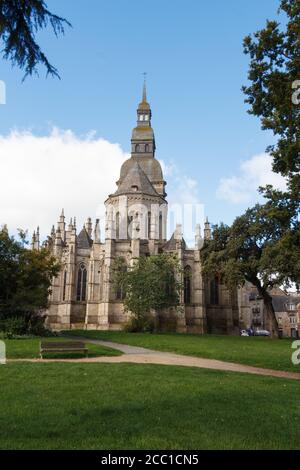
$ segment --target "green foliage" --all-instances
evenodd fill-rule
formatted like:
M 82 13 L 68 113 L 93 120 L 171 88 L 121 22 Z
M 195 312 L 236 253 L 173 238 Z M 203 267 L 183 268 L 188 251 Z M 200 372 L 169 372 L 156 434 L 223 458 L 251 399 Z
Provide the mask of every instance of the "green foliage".
M 59 266 L 55 259 L 45 247 L 38 251 L 26 249 L 26 240 L 24 232 L 20 232 L 20 241 L 16 240 L 13 236 L 9 236 L 7 229 L 3 228 L 0 232 L 0 319 L 3 329 L 10 331 L 18 329 L 22 322 L 25 322 L 27 331 L 40 334 L 42 330 L 43 317 L 40 316 L 40 311 L 47 307 L 51 283 L 53 276 L 57 275 L 59 271 Z
M 182 284 L 179 280 L 181 273 L 177 257 L 167 254 L 161 254 L 155 256 L 141 257 L 135 262 L 134 266 L 127 269 L 122 258 L 118 258 L 115 262 L 113 269 L 113 282 L 116 290 L 121 288 L 124 294 L 124 303 L 125 311 L 131 312 L 133 316 L 133 323 L 127 328 L 132 328 L 140 331 L 149 328 L 149 315 L 152 309 L 158 311 L 170 307 L 178 307 L 180 300 L 180 292 L 182 288 Z
M 52 13 L 48 10 L 44 0 L 0 0 L 0 39 L 4 45 L 3 54 L 4 58 L 11 60 L 13 65 L 16 65 L 25 70 L 25 77 L 37 72 L 37 67 L 40 63 L 45 66 L 48 74 L 60 78 L 57 69 L 49 63 L 48 59 L 35 40 L 36 34 L 50 24 L 56 36 L 64 33 L 64 25 L 72 26 L 68 21 Z
M 0 328 L 4 333 L 4 337 L 8 339 L 11 339 L 17 336 L 21 336 L 26 334 L 27 332 L 27 324 L 24 318 L 22 317 L 12 317 L 4 319 L 0 323 Z
M 272 324 L 273 331 L 277 331 L 277 323 L 269 291 L 274 287 L 280 285 L 290 286 L 292 282 L 300 283 L 300 257 L 299 232 L 291 229 L 288 215 L 283 207 L 282 211 L 270 202 L 264 205 L 258 205 L 248 210 L 241 216 L 237 217 L 231 227 L 222 224 L 214 227 L 212 240 L 207 241 L 202 251 L 203 269 L 207 274 L 215 273 L 221 274 L 226 284 L 231 288 L 243 285 L 246 280 L 252 283 L 258 290 L 259 294 L 263 297 L 267 313 Z
M 268 21 L 265 28 L 257 32 L 252 36 L 247 36 L 244 40 L 244 52 L 250 56 L 249 80 L 251 85 L 242 87 L 247 97 L 246 102 L 250 104 L 250 114 L 260 117 L 263 129 L 271 130 L 278 139 L 277 143 L 268 149 L 274 159 L 274 170 L 291 178 L 300 173 L 300 106 L 292 102 L 292 95 L 295 91 L 293 84 L 296 80 L 300 80 L 300 0 L 282 0 L 279 9 L 287 15 L 287 23 L 282 27 L 277 21 Z

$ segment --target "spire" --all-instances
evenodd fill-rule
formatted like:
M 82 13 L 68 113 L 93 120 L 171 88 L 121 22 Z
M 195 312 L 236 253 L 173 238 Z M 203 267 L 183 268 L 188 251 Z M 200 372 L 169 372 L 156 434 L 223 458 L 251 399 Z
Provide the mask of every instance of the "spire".
M 99 219 L 96 219 L 96 222 L 94 230 L 94 243 L 100 243 L 101 241 L 101 237 L 100 228 Z
M 89 216 L 85 224 L 85 228 L 90 238 L 91 238 L 92 234 L 92 222 L 90 217 Z
M 200 224 L 196 224 L 195 231 L 195 249 L 201 249 L 203 246 L 203 239 L 201 235 L 201 228 Z
M 142 99 L 142 103 L 147 103 L 147 99 L 146 84 L 146 75 L 147 75 L 145 71 L 143 75 L 144 75 L 143 90 Z
M 211 229 L 210 224 L 208 220 L 208 217 L 206 217 L 204 232 L 204 239 L 206 240 L 210 240 L 211 238 Z

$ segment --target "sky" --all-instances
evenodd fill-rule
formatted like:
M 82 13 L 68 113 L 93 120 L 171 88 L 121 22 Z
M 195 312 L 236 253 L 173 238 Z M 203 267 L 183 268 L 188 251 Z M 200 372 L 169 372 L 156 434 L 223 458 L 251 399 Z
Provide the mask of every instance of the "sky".
M 235 217 L 259 200 L 257 186 L 270 183 L 283 188 L 285 182 L 271 171 L 271 160 L 264 150 L 274 141 L 271 133 L 261 130 L 259 119 L 248 114 L 241 87 L 247 83 L 248 57 L 243 54 L 242 37 L 264 27 L 265 20 L 277 18 L 278 0 L 216 0 L 209 2 L 202 0 L 110 0 L 47 0 L 49 10 L 66 18 L 72 23 L 72 28 L 66 28 L 65 36 L 55 37 L 49 28 L 36 36 L 51 63 L 58 68 L 62 80 L 45 76 L 44 68 L 39 68 L 39 75 L 22 80 L 24 72 L 0 58 L 0 80 L 6 84 L 6 105 L 0 105 L 0 224 L 7 223 L 13 232 L 18 226 L 32 231 L 39 224 L 43 234 L 47 234 L 64 206 L 67 217 L 76 215 L 80 223 L 88 216 L 94 218 L 103 211 L 102 203 L 115 188 L 120 166 L 129 155 L 131 133 L 136 121 L 136 107 L 141 98 L 143 72 L 147 72 L 148 99 L 151 105 L 157 149 L 156 156 L 164 167 L 169 203 L 198 203 L 203 205 L 203 211 L 212 223 L 231 223 Z

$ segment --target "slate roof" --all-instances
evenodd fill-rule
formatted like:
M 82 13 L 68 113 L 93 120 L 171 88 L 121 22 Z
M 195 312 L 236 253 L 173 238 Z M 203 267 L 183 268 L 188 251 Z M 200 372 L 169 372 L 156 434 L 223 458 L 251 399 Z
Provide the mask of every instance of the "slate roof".
M 300 297 L 296 296 L 291 296 L 285 295 L 281 296 L 276 295 L 272 296 L 272 302 L 275 312 L 283 312 L 287 310 L 286 304 L 289 303 L 294 303 L 296 306 L 300 301 Z
M 132 160 L 132 163 L 127 173 L 124 177 L 114 195 L 133 193 L 141 193 L 153 196 L 158 196 L 158 194 L 152 185 L 150 181 L 136 160 Z
M 174 232 L 170 239 L 165 244 L 163 248 L 167 251 L 172 251 L 176 250 L 176 243 L 175 234 Z M 186 248 L 186 243 L 184 239 L 182 239 L 183 247 L 185 250 Z
M 83 228 L 77 237 L 77 244 L 78 248 L 87 249 L 88 249 L 91 247 L 92 243 L 92 241 L 87 232 L 85 227 L 83 227 Z

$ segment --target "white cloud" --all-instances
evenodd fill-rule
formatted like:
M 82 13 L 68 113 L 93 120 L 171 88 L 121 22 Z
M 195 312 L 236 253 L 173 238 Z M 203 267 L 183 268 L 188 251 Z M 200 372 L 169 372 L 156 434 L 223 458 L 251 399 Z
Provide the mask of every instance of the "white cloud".
M 7 224 L 11 233 L 15 233 L 19 227 L 28 230 L 30 236 L 39 224 L 42 240 L 50 233 L 51 225 L 56 224 L 62 208 L 64 208 L 67 224 L 71 217 L 77 216 L 77 226 L 79 230 L 87 217 L 100 217 L 102 229 L 104 228 L 104 202 L 115 189 L 123 161 L 129 157 L 118 144 L 114 144 L 102 138 L 98 138 L 93 130 L 80 138 L 71 131 L 54 128 L 48 135 L 39 137 L 30 131 L 12 131 L 6 136 L 0 136 L 0 156 L 1 162 L 0 185 L 0 225 Z M 168 181 L 167 190 L 170 213 L 169 236 L 173 232 L 176 222 L 183 224 L 184 234 L 187 242 L 193 243 L 195 223 L 200 222 L 203 228 L 204 212 L 199 200 L 197 181 L 185 174 L 174 164 L 166 164 L 161 160 L 164 176 Z
M 221 179 L 216 194 L 218 199 L 225 200 L 236 204 L 249 202 L 258 199 L 258 195 L 257 190 L 259 186 L 264 186 L 271 183 L 275 188 L 283 190 L 286 188 L 286 181 L 281 175 L 277 174 L 272 171 L 272 157 L 265 153 L 264 153 L 252 157 L 252 158 L 243 162 L 240 166 L 239 174 Z
M 115 190 L 115 183 L 118 179 L 121 164 L 129 156 L 123 152 L 118 144 L 113 144 L 101 138 L 96 138 L 95 133 L 91 131 L 87 136 L 79 137 L 69 130 L 64 131 L 54 128 L 48 136 L 37 136 L 30 132 L 12 131 L 8 136 L 0 136 L 0 154 L 1 162 L 0 185 L 0 225 L 6 223 L 11 231 L 15 232 L 18 226 L 32 232 L 39 224 L 43 238 L 50 232 L 52 224 L 56 224 L 61 208 L 64 208 L 67 218 L 77 216 L 78 226 L 82 225 L 85 219 L 90 216 L 94 219 L 103 212 L 103 203 L 109 194 Z

